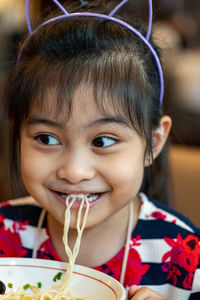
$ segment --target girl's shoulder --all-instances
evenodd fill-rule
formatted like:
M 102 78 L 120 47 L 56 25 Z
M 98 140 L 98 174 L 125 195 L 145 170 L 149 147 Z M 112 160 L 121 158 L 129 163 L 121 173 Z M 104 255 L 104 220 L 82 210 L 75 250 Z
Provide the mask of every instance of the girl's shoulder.
M 38 228 L 39 221 L 43 211 L 42 207 L 38 206 L 35 200 L 31 197 L 25 197 L 0 203 L 0 241 L 1 239 L 0 248 L 0 256 L 7 257 L 32 257 L 32 255 L 35 243 L 35 239 Z M 44 241 L 49 241 L 49 237 L 46 231 L 47 222 L 45 217 L 41 225 L 40 238 L 41 246 Z M 44 251 L 40 251 L 42 256 L 43 253 L 43 258 L 49 258 L 48 254 Z
M 141 209 L 139 217 L 139 222 L 140 226 L 144 227 L 148 227 L 147 234 L 151 232 L 158 236 L 167 235 L 173 237 L 171 238 L 176 238 L 178 234 L 185 236 L 191 233 L 196 235 L 200 238 L 200 229 L 196 226 L 186 217 L 180 213 L 161 203 L 155 200 L 149 199 L 145 194 L 141 193 Z
M 141 194 L 141 208 L 138 222 L 136 227 L 133 232 L 131 242 L 131 256 L 136 257 L 137 255 L 138 263 L 146 270 L 141 275 L 139 284 L 144 285 L 154 286 L 155 291 L 163 295 L 168 299 L 189 299 L 190 293 L 195 299 L 199 299 L 200 293 L 200 230 L 190 220 L 174 210 L 156 201 L 149 199 L 145 194 Z
M 42 209 L 37 203 L 31 196 L 15 199 L 10 200 L 0 203 L 0 216 L 1 220 L 3 220 L 7 222 L 28 222 L 29 225 L 36 226 Z

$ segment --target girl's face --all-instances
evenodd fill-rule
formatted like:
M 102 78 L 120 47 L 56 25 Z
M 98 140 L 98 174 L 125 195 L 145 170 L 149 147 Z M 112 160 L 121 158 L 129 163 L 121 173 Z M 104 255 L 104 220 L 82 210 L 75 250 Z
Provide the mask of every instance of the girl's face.
M 87 223 L 88 228 L 104 222 L 110 218 L 115 217 L 128 208 L 129 203 L 136 198 L 143 179 L 145 148 L 146 144 L 144 139 L 128 126 L 127 122 L 116 114 L 113 110 L 108 108 L 106 114 L 102 113 L 94 101 L 92 91 L 79 87 L 74 94 L 72 113 L 68 121 L 64 123 L 64 109 L 61 113 L 59 118 L 55 118 L 53 106 L 53 93 L 48 98 L 48 106 L 52 105 L 51 113 L 48 109 L 39 110 L 33 109 L 27 121 L 21 129 L 21 167 L 23 179 L 26 187 L 30 194 L 60 223 L 64 223 L 65 199 L 67 194 L 89 194 L 90 204 L 90 208 Z M 77 213 L 80 203 L 78 199 L 71 208 L 71 227 L 75 229 L 76 223 Z

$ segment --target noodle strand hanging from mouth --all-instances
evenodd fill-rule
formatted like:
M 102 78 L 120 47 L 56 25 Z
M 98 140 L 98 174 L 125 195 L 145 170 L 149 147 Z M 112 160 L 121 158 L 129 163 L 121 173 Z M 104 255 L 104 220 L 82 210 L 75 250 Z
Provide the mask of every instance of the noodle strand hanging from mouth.
M 71 217 L 71 213 L 70 209 L 77 197 L 78 196 L 73 196 L 69 195 L 66 200 L 66 205 L 65 218 L 64 231 L 63 238 L 63 242 L 65 246 L 65 250 L 69 260 L 69 265 L 66 273 L 65 274 L 62 285 L 59 291 L 65 292 L 65 290 L 67 287 L 69 283 L 72 273 L 74 264 L 78 254 L 80 247 L 81 239 L 83 231 L 85 227 L 89 210 L 89 202 L 86 195 L 79 195 L 79 197 L 81 196 L 82 198 L 78 213 L 76 228 L 77 226 L 77 237 L 72 251 L 70 248 L 68 242 L 68 234 L 70 223 Z M 84 202 L 86 202 L 86 208 L 83 217 L 81 219 Z M 71 202 L 69 204 L 69 200 L 72 198 Z M 82 224 L 81 226 L 81 222 L 82 220 Z

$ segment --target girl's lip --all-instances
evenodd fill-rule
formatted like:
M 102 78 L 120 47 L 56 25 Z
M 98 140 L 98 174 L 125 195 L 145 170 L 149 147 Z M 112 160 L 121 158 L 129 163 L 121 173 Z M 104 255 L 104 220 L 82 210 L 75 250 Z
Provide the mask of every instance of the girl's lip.
M 90 208 L 96 205 L 100 202 L 101 202 L 107 192 L 101 192 L 103 193 L 99 193 L 99 195 L 97 199 L 92 201 L 89 201 L 89 208 Z M 65 206 L 66 206 L 66 201 L 64 197 L 62 197 L 60 193 L 56 191 L 52 191 L 55 195 L 58 200 Z M 77 199 L 78 200 L 75 200 L 71 207 L 71 208 L 75 209 L 79 209 L 81 202 L 81 201 Z M 83 208 L 86 208 L 87 206 L 87 205 L 85 202 L 83 205 Z M 82 194 L 80 193 L 75 193 L 78 194 Z M 73 194 L 75 194 L 74 192 Z M 89 194 L 88 192 L 87 194 Z

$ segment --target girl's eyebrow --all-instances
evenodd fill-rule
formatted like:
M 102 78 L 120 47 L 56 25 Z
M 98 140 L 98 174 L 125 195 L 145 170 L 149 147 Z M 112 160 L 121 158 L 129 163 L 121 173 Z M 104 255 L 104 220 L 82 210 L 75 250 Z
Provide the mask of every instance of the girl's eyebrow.
M 111 123 L 114 123 L 119 124 L 123 126 L 130 127 L 129 123 L 123 118 L 120 116 L 114 116 L 110 115 L 112 116 L 106 116 L 108 117 L 98 119 L 91 122 L 87 125 L 87 127 L 91 127 L 97 125 L 103 125 Z
M 64 128 L 65 124 L 64 122 L 61 122 L 45 118 L 41 117 L 32 117 L 28 119 L 27 124 L 30 125 L 44 124 L 44 125 L 57 127 L 62 128 Z
M 119 116 L 108 116 L 106 117 L 97 119 L 92 121 L 84 126 L 82 127 L 91 127 L 95 126 L 108 124 L 113 123 L 119 124 L 126 127 L 130 127 L 129 123 L 123 118 Z M 60 122 L 56 120 L 49 119 L 41 117 L 36 117 L 32 116 L 34 117 L 29 118 L 27 122 L 28 125 L 32 125 L 43 124 L 48 126 L 52 126 L 56 127 L 63 128 L 66 126 L 66 122 Z

